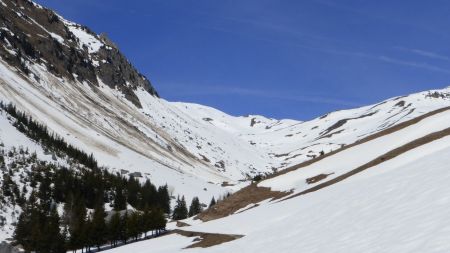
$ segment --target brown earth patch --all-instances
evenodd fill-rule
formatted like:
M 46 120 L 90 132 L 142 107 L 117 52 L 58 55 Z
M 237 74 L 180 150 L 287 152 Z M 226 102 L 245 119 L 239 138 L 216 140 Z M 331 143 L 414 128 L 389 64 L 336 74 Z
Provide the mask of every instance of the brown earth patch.
M 327 178 L 330 174 L 331 175 L 335 173 L 331 173 L 329 174 L 320 174 L 313 177 L 307 178 L 306 181 L 307 184 L 313 184 L 318 182 L 322 180 Z
M 177 228 L 178 227 L 185 227 L 190 226 L 190 225 L 184 222 L 178 221 L 176 223 Z
M 250 204 L 257 203 L 270 198 L 274 199 L 278 199 L 289 195 L 289 192 L 285 192 L 271 191 L 270 188 L 263 187 L 259 187 L 255 184 L 251 184 L 235 193 L 230 196 L 222 201 L 218 202 L 217 204 L 201 213 L 196 217 L 204 222 L 216 219 L 225 217 Z
M 183 236 L 190 237 L 200 237 L 199 239 L 195 239 L 193 244 L 190 245 L 185 248 L 195 248 L 197 247 L 206 248 L 221 244 L 227 242 L 235 240 L 243 237 L 243 235 L 218 234 L 216 233 L 208 233 L 191 231 L 187 231 L 176 229 L 170 233 L 174 233 L 179 234 Z

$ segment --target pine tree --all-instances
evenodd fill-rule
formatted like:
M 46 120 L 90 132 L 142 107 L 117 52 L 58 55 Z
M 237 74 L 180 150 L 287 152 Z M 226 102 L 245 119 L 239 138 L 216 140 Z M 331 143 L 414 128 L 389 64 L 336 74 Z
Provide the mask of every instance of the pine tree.
M 24 247 L 25 251 L 46 252 L 50 252 L 61 253 L 66 252 L 65 243 L 65 238 L 61 232 L 60 227 L 60 220 L 55 206 L 51 206 L 49 210 L 45 210 L 46 205 L 41 204 L 37 204 L 34 191 L 33 192 L 25 208 L 19 217 L 14 236 L 16 242 Z
M 119 235 L 120 233 L 120 239 L 125 243 L 123 244 L 127 244 L 128 234 L 127 235 L 128 219 L 128 213 L 129 212 L 125 211 L 124 215 L 121 216 L 120 223 L 120 230 Z
M 70 234 L 69 245 L 70 249 L 78 249 L 83 248 L 86 244 L 87 239 L 85 233 L 87 223 L 86 216 L 86 209 L 82 200 L 79 196 L 72 204 L 71 208 L 70 206 L 71 213 L 66 215 L 70 217 L 69 220 L 69 230 Z
M 117 245 L 117 241 L 121 239 L 121 217 L 119 212 L 115 212 L 111 217 L 111 218 L 108 224 L 109 238 L 113 247 L 114 247 Z
M 159 208 L 155 210 L 153 214 L 154 220 L 154 228 L 157 232 L 157 235 L 161 234 L 160 233 L 160 231 L 165 230 L 167 221 L 166 220 L 164 213 L 162 209 Z
M 94 211 L 92 222 L 92 239 L 94 244 L 97 248 L 99 251 L 100 246 L 104 243 L 106 242 L 107 233 L 107 229 L 105 221 L 106 214 L 104 208 L 103 201 L 100 201 L 100 202 L 96 207 Z
M 198 197 L 194 197 L 192 200 L 191 204 L 189 208 L 189 217 L 196 215 L 202 211 L 202 208 Z
M 166 214 L 170 214 L 170 198 L 167 185 L 163 185 L 165 186 L 160 186 L 158 189 L 157 196 L 158 194 L 158 207 L 162 208 L 162 209 Z
M 149 208 L 147 206 L 144 210 L 143 214 L 141 216 L 141 223 L 140 221 L 141 227 L 141 232 L 145 233 L 144 234 L 144 236 L 146 239 L 148 231 L 152 230 L 153 228 L 153 215 Z
M 180 199 L 179 195 L 177 198 L 177 202 L 174 208 L 173 214 L 172 216 L 173 220 L 181 220 L 187 218 L 188 212 L 184 196 Z
M 126 196 L 122 187 L 122 185 L 117 185 L 119 186 L 116 186 L 113 203 L 114 205 L 114 210 L 118 211 L 126 209 L 127 205 L 127 201 Z
M 61 253 L 66 252 L 66 239 L 61 232 L 60 225 L 60 218 L 57 212 L 56 207 L 52 207 L 50 212 L 43 227 L 42 233 L 44 238 L 41 242 L 46 250 L 41 251 L 44 252 L 52 252 L 56 253 L 61 252 Z
M 216 204 L 216 201 L 214 197 L 211 199 L 210 205 L 209 203 L 209 208 L 210 208 Z
M 87 220 L 84 225 L 83 230 L 82 238 L 84 243 L 83 244 L 83 245 L 86 249 L 87 253 L 91 251 L 91 247 L 94 245 L 93 236 L 93 226 L 92 219 L 87 219 Z
M 136 240 L 138 239 L 140 233 L 139 228 L 140 216 L 138 212 L 132 212 L 128 217 L 126 229 L 126 234 L 128 239 L 129 238 Z

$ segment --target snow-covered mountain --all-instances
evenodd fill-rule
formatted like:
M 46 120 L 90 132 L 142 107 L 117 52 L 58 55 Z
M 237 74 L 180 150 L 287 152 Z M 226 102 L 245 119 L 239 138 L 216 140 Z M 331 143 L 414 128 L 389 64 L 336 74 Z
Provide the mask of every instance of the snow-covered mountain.
M 435 215 L 428 210 L 420 209 L 421 202 L 408 202 L 414 195 L 424 199 L 436 196 L 436 201 L 427 203 L 430 208 L 446 207 L 444 179 L 449 175 L 445 171 L 448 139 L 442 137 L 423 143 L 422 137 L 447 129 L 450 121 L 446 107 L 450 106 L 450 88 L 435 90 L 389 99 L 380 103 L 350 110 L 336 111 L 309 121 L 278 120 L 256 115 L 236 117 L 203 105 L 167 101 L 160 97 L 149 81 L 136 70 L 105 35 L 97 35 L 85 27 L 66 20 L 52 11 L 27 0 L 0 0 L 0 101 L 13 104 L 72 145 L 94 156 L 100 164 L 120 173 L 149 179 L 157 185 L 168 184 L 174 195 L 183 194 L 188 200 L 197 195 L 206 204 L 212 196 L 216 197 L 245 188 L 222 203 L 225 207 L 205 214 L 204 220 L 222 218 L 210 222 L 186 221 L 196 226 L 185 228 L 191 231 L 245 235 L 242 239 L 209 249 L 221 252 L 239 249 L 250 252 L 260 248 L 264 252 L 273 252 L 273 248 L 266 246 L 280 240 L 285 241 L 286 251 L 293 245 L 287 242 L 299 242 L 305 251 L 335 251 L 333 245 L 344 252 L 351 238 L 357 243 L 364 239 L 357 231 L 363 231 L 360 226 L 353 232 L 347 212 L 352 213 L 374 231 L 367 231 L 367 240 L 377 235 L 378 227 L 371 223 L 378 215 L 386 219 L 384 225 L 392 225 L 391 236 L 398 232 L 393 223 L 400 216 L 391 205 L 385 204 L 382 200 L 399 201 L 401 208 L 419 208 L 409 218 Z M 63 163 L 16 129 L 5 111 L 0 111 L 0 147 L 4 150 L 23 147 L 36 154 L 40 160 Z M 175 235 L 131 247 L 158 247 L 160 241 L 174 241 L 169 253 L 189 245 L 193 239 Z M 420 187 L 430 187 L 432 183 L 420 181 L 432 178 L 419 169 L 430 163 L 439 177 L 435 184 L 443 189 L 418 192 Z M 7 223 L 12 224 L 19 211 L 0 208 L 0 214 L 7 213 Z M 271 175 L 257 185 L 250 185 L 250 179 L 259 174 Z M 318 237 L 317 232 L 330 225 L 330 233 Z M 274 195 L 287 200 L 274 203 L 267 201 Z M 324 245 L 317 241 L 338 238 L 335 243 Z M 293 228 L 283 238 L 280 234 L 285 226 Z M 390 161 L 373 162 L 387 153 Z M 416 223 L 428 229 L 436 228 L 434 224 Z M 410 143 L 422 139 L 414 148 L 404 148 Z M 358 243 L 354 252 L 368 251 Z M 256 195 L 249 199 L 245 193 L 254 190 Z M 353 177 L 354 170 L 359 168 L 365 171 Z M 402 187 L 409 182 L 409 191 L 402 192 Z M 8 234 L 1 234 L 0 239 L 12 236 Z M 388 232 L 383 243 L 389 244 Z M 372 200 L 365 200 L 365 196 L 374 196 Z M 436 218 L 446 219 L 440 212 Z M 284 213 L 280 218 L 271 214 Z M 291 224 L 302 224 L 301 229 Z M 367 211 L 367 206 L 373 207 L 373 211 Z M 391 198 L 390 191 L 398 198 Z M 263 234 L 273 234 L 269 238 Z
M 110 252 L 144 252 L 148 249 L 158 252 L 357 252 L 447 252 L 450 248 L 448 240 L 450 225 L 450 216 L 448 212 L 450 202 L 448 197 L 450 173 L 448 164 L 450 155 L 450 130 L 449 110 L 447 109 L 402 129 L 342 151 L 294 171 L 260 182 L 256 187 L 269 187 L 273 191 L 290 191 L 282 194 L 275 192 L 255 202 L 254 194 L 247 189 L 235 195 L 241 195 L 238 202 L 234 195 L 219 204 L 217 209 L 225 211 L 228 204 L 243 204 L 242 208 L 229 212 L 225 212 L 227 216 L 206 222 L 191 219 L 183 221 L 192 225 L 177 228 L 179 232 L 165 237 L 137 243 L 109 251 Z M 308 179 L 321 174 L 333 174 L 315 182 L 308 183 Z M 386 157 L 375 163 L 376 157 Z M 349 175 L 336 181 L 340 175 Z M 405 143 L 415 143 L 407 148 Z M 387 155 L 394 150 L 397 155 Z M 193 247 L 187 251 L 185 247 Z

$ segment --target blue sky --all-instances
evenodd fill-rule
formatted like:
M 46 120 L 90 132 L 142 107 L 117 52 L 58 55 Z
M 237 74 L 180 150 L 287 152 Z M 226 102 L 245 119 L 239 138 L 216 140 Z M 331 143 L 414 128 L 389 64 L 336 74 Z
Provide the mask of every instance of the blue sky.
M 98 33 L 105 31 L 138 69 L 150 79 L 162 97 L 171 101 L 193 102 L 212 106 L 234 115 L 258 114 L 278 118 L 310 119 L 330 111 L 371 104 L 390 97 L 430 89 L 450 86 L 450 2 L 443 0 L 419 1 L 319 0 L 300 1 L 274 0 L 137 0 L 133 1 L 101 0 L 82 0 L 72 1 L 50 0 L 37 0 L 41 4 L 55 10 L 70 20 L 86 25 Z

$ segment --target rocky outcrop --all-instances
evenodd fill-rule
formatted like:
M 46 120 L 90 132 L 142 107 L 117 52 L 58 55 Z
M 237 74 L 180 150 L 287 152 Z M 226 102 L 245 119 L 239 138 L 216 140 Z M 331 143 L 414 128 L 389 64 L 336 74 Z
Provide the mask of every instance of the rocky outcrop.
M 134 92 L 139 86 L 154 96 L 159 96 L 148 80 L 133 67 L 119 50 L 116 45 L 109 40 L 105 34 L 97 35 L 88 28 L 66 20 L 61 17 L 51 10 L 47 9 L 27 0 L 1 0 L 0 5 L 0 57 L 10 65 L 16 67 L 25 75 L 39 81 L 39 76 L 34 74 L 30 65 L 36 64 L 43 65 L 48 71 L 57 76 L 70 80 L 77 80 L 93 86 L 99 86 L 99 80 L 110 87 L 120 90 L 126 98 L 138 107 L 141 107 L 140 102 Z

